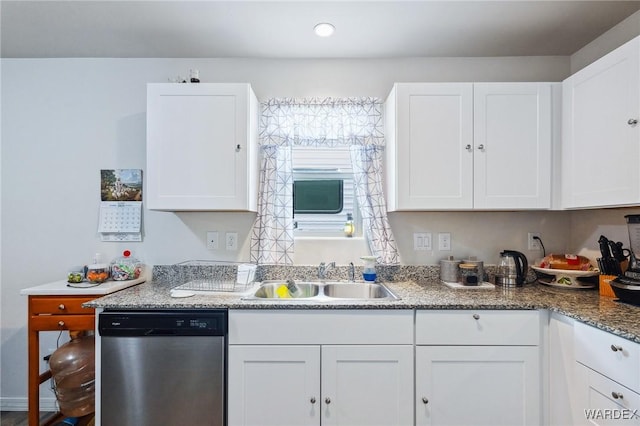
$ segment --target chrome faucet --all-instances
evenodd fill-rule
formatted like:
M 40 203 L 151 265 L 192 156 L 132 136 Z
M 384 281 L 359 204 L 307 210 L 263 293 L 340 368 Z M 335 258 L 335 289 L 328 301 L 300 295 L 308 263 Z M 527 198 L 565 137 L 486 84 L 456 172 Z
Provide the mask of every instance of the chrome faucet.
M 350 262 L 349 265 L 348 278 L 350 282 L 355 282 L 355 268 L 353 262 Z
M 321 262 L 318 268 L 318 278 L 321 279 L 326 279 L 326 275 L 328 270 L 331 268 L 335 268 L 335 262 L 332 262 L 328 264 L 325 264 L 325 262 Z

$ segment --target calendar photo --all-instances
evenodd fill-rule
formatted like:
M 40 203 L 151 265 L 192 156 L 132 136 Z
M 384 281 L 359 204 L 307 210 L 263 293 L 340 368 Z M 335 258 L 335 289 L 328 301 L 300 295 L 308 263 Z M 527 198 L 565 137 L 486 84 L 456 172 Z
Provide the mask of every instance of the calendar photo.
M 101 201 L 142 201 L 142 169 L 119 169 L 109 170 L 103 169 L 101 172 Z

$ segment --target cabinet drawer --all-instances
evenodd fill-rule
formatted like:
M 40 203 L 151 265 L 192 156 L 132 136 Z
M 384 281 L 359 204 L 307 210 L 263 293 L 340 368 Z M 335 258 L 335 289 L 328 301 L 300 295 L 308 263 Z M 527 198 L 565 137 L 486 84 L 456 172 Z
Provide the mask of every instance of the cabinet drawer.
M 464 310 L 444 311 L 418 310 L 416 314 L 416 344 L 423 345 L 538 345 L 540 337 L 540 320 L 538 311 L 530 310 Z
M 608 415 L 611 420 L 615 419 L 614 423 L 623 425 L 638 425 L 640 419 L 636 413 L 640 408 L 640 395 L 627 388 L 592 370 L 578 364 L 579 373 L 585 375 L 587 387 L 586 392 L 585 411 L 583 415 L 598 418 L 600 415 L 600 421 L 604 420 L 604 416 Z M 586 371 L 580 371 L 581 368 Z
M 77 296 L 61 297 L 57 296 L 53 297 L 36 297 L 32 296 L 29 301 L 30 305 L 30 311 L 31 315 L 55 315 L 60 314 L 64 315 L 73 314 L 94 314 L 94 308 L 83 308 L 82 304 L 97 298 L 94 296 Z
M 95 316 L 91 314 L 89 315 L 44 315 L 31 317 L 30 323 L 30 327 L 36 330 L 44 331 L 47 330 L 93 330 L 95 327 Z
M 577 322 L 574 330 L 575 356 L 577 361 L 623 385 L 628 387 L 637 392 L 640 391 L 640 350 L 638 344 L 610 333 L 582 323 Z
M 413 344 L 413 310 L 313 310 L 303 309 L 299 310 L 229 310 L 229 344 Z

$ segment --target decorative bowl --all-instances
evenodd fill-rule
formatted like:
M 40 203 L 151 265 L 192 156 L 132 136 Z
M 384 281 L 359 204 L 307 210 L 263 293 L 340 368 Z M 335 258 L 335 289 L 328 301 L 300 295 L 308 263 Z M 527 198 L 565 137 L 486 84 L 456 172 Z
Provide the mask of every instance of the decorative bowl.
M 588 271 L 551 269 L 543 268 L 535 266 L 530 266 L 533 270 L 547 276 L 547 277 L 538 276 L 538 282 L 554 287 L 574 289 L 584 289 L 593 288 L 597 285 L 595 283 L 582 281 L 578 278 L 585 278 L 599 275 L 599 271 L 596 269 Z

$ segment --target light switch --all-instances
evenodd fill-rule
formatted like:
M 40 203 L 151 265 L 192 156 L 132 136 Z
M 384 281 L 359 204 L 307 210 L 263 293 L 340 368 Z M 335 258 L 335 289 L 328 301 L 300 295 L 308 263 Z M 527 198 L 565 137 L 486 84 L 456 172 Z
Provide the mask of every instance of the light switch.
M 428 251 L 432 250 L 432 233 L 419 232 L 421 233 L 413 233 L 414 243 L 414 251 Z

